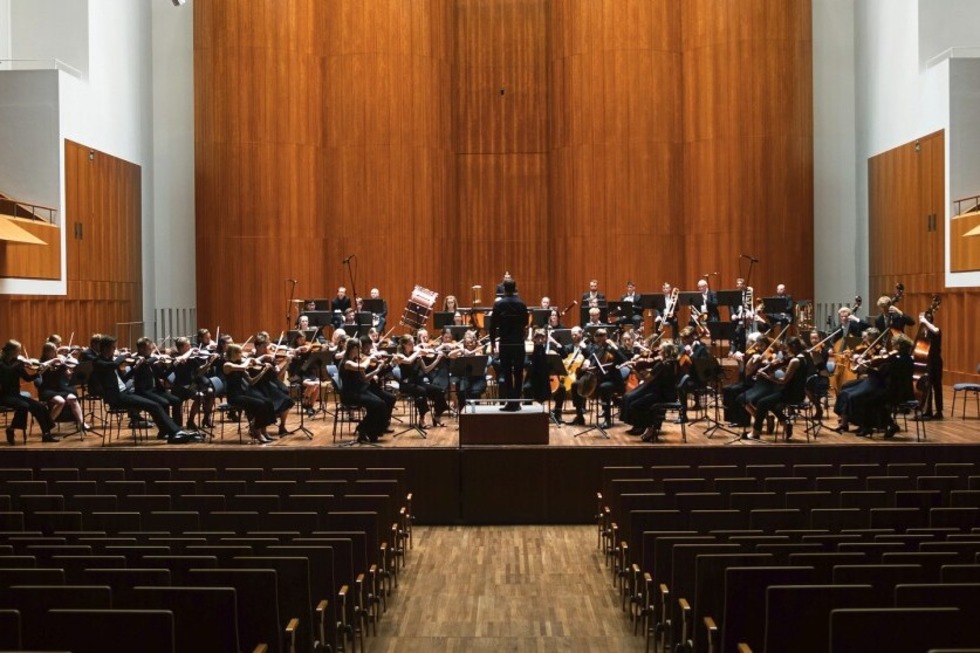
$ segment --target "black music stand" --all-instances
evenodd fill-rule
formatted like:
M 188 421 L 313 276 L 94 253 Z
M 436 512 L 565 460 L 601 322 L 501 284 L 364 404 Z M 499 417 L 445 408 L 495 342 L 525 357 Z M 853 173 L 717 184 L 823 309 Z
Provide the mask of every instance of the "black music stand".
M 453 325 L 455 313 L 453 312 L 438 311 L 433 313 L 433 325 L 434 329 L 439 330 L 447 326 Z
M 727 290 L 717 291 L 718 306 L 721 307 L 742 306 L 744 302 L 744 294 L 742 290 Z
M 332 324 L 333 313 L 328 310 L 318 310 L 314 311 L 304 311 L 300 314 L 300 318 L 304 315 L 308 317 L 309 323 L 311 326 L 322 327 Z
M 634 314 L 634 306 L 633 302 L 626 301 L 608 302 L 608 315 L 609 319 L 620 325 L 627 323 L 632 323 L 632 319 Z
M 790 325 L 794 322 L 791 307 L 791 298 L 787 297 L 773 296 L 763 298 L 764 313 L 771 322 L 775 322 L 782 326 Z
M 731 322 L 706 322 L 712 344 L 723 341 L 730 341 L 734 335 L 736 325 Z
M 551 313 L 551 309 L 546 309 L 536 308 L 530 310 L 531 320 L 530 325 L 535 328 L 544 328 L 547 324 Z
M 332 413 L 327 409 L 324 395 L 325 389 L 323 382 L 323 373 L 327 366 L 333 361 L 334 357 L 333 352 L 325 349 L 311 353 L 304 362 L 301 369 L 305 372 L 312 368 L 317 369 L 317 377 L 320 381 L 319 400 L 319 409 L 315 412 L 322 412 L 325 416 Z
M 568 346 L 572 344 L 571 329 L 553 329 L 550 333 L 551 337 L 553 338 L 563 346 Z
M 361 298 L 361 304 L 362 310 L 374 314 L 380 314 L 384 309 L 384 300 L 380 298 Z
M 447 327 L 452 335 L 454 340 L 458 342 L 462 340 L 468 330 L 469 332 L 475 328 L 467 325 L 450 325 Z
M 640 294 L 640 306 L 644 309 L 657 311 L 659 315 L 666 309 L 666 297 L 661 293 L 652 293 L 650 294 Z
M 589 315 L 590 307 L 586 305 L 580 308 L 580 325 L 585 326 L 589 321 Z M 604 305 L 599 307 L 600 315 L 600 320 L 604 325 L 608 320 L 608 307 Z

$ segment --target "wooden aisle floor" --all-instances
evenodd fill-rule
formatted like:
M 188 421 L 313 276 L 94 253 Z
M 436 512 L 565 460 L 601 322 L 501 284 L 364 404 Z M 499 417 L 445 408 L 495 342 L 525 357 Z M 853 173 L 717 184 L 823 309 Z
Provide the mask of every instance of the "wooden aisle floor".
M 377 637 L 368 637 L 368 653 L 394 653 L 504 651 L 517 653 L 643 651 L 643 637 L 633 635 L 629 622 L 620 609 L 610 575 L 597 548 L 595 526 L 470 526 L 466 527 L 416 527 L 414 544 L 387 613 L 381 619 Z

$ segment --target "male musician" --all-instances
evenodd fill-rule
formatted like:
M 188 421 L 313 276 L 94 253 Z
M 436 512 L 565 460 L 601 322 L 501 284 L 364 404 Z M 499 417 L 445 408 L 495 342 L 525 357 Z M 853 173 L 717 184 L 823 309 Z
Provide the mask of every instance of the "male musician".
M 588 310 L 589 319 L 586 326 L 597 326 L 603 324 L 601 317 L 601 309 L 597 307 L 593 307 Z
M 598 378 L 596 393 L 600 399 L 602 407 L 602 414 L 599 426 L 603 430 L 611 427 L 611 407 L 613 394 L 622 394 L 625 389 L 625 382 L 619 367 L 626 360 L 620 348 L 608 339 L 608 331 L 604 328 L 600 328 L 595 331 L 595 341 L 588 351 L 588 358 L 583 364 L 583 369 L 591 370 Z
M 891 297 L 884 295 L 877 300 L 877 306 L 880 313 L 876 316 L 874 326 L 881 332 L 887 329 L 903 333 L 906 326 L 914 325 L 915 321 L 910 317 L 904 314 L 893 302 Z
M 695 301 L 695 306 L 698 313 L 705 314 L 707 322 L 718 322 L 720 319 L 717 295 L 714 291 L 710 290 L 708 283 L 706 279 L 700 279 L 697 284 L 700 299 Z
M 315 300 L 311 299 L 307 299 L 305 305 L 305 311 L 313 311 L 317 310 L 316 308 L 316 304 Z
M 850 337 L 860 337 L 863 332 L 872 325 L 853 314 L 851 308 L 847 306 L 842 306 L 838 311 L 839 322 L 836 330 L 830 342 L 835 343 L 843 338 Z
M 168 373 L 151 358 L 153 343 L 151 339 L 144 337 L 137 340 L 137 358 L 125 376 L 124 381 L 133 379 L 133 391 L 136 395 L 146 398 L 159 404 L 172 415 L 174 420 L 179 426 L 182 422 L 182 399 L 167 391 L 162 385 L 160 375 Z M 161 432 L 158 437 L 166 440 L 166 432 Z
M 379 332 L 384 333 L 386 324 L 386 318 L 388 310 L 386 301 L 380 296 L 380 291 L 376 288 L 371 288 L 370 293 L 370 298 L 373 300 L 381 300 L 381 311 L 373 313 L 376 323 L 375 325 Z
M 554 396 L 554 404 L 553 415 L 557 423 L 562 423 L 561 415 L 568 392 L 565 384 L 570 383 L 572 399 L 576 414 L 575 418 L 570 423 L 574 425 L 585 425 L 584 412 L 585 402 L 580 393 L 580 384 L 578 378 L 573 382 L 567 382 L 564 378 Z M 584 340 L 584 331 L 582 327 L 576 326 L 570 330 L 571 343 L 561 349 L 561 354 L 569 374 L 574 375 L 581 366 L 588 355 L 588 348 Z
M 929 345 L 926 371 L 930 380 L 930 392 L 923 405 L 922 419 L 928 420 L 932 419 L 943 420 L 943 399 L 942 378 L 943 370 L 942 347 L 942 333 L 939 327 L 935 325 L 933 312 L 928 310 L 919 315 L 919 321 L 923 328 L 925 338 Z
M 541 298 L 540 307 L 542 309 L 551 309 L 551 302 L 550 297 L 546 296 Z
M 733 334 L 730 344 L 730 356 L 738 352 L 744 352 L 746 347 L 746 340 L 751 324 L 747 321 L 755 319 L 753 306 L 747 305 L 748 298 L 745 278 L 736 278 L 736 290 L 741 292 L 738 296 L 741 300 L 738 304 L 730 304 L 728 308 L 730 319 L 734 326 Z
M 605 306 L 607 302 L 605 295 L 598 291 L 598 282 L 595 278 L 589 281 L 589 290 L 582 295 L 582 305 L 588 307 L 593 299 L 595 300 L 600 307 Z
M 500 410 L 506 412 L 514 412 L 522 410 L 520 399 L 523 386 L 524 343 L 528 321 L 528 307 L 516 294 L 516 282 L 505 277 L 503 288 L 504 295 L 495 305 L 492 313 L 490 335 L 491 341 L 497 344 L 499 354 L 500 394 L 507 402 Z
M 342 286 L 338 288 L 336 297 L 331 300 L 330 305 L 330 309 L 332 312 L 331 320 L 335 327 L 339 327 L 343 321 L 343 316 L 346 311 L 352 307 L 351 301 L 347 294 L 346 288 Z
M 678 332 L 677 307 L 672 305 L 672 299 L 671 297 L 673 289 L 672 284 L 665 282 L 662 287 L 662 292 L 664 296 L 665 313 L 669 312 L 670 314 L 666 321 L 666 325 L 672 329 L 672 334 L 676 339 Z M 660 323 L 664 321 L 664 315 L 658 314 L 655 318 L 655 324 L 659 327 Z
M 636 291 L 636 287 L 633 281 L 629 280 L 626 285 L 626 293 L 620 297 L 620 302 L 630 302 L 633 306 L 632 316 L 630 321 L 635 329 L 639 329 L 642 325 L 643 320 L 642 311 L 642 307 L 640 303 L 640 296 Z
M 794 307 L 795 305 L 791 295 L 787 293 L 785 284 L 780 283 L 776 287 L 776 293 L 773 299 L 778 299 L 782 300 L 776 311 L 766 315 L 769 321 L 770 327 L 777 326 L 781 328 L 787 326 L 793 322 Z
M 704 361 L 710 359 L 711 355 L 706 346 L 696 336 L 696 331 L 693 327 L 687 326 L 680 333 L 682 348 L 682 361 L 685 353 L 690 360 L 690 364 L 681 364 L 680 377 L 678 384 L 678 397 L 682 407 L 678 423 L 683 423 L 687 421 L 687 395 L 692 391 L 705 386 L 705 379 L 701 379 L 697 369 L 698 361 Z

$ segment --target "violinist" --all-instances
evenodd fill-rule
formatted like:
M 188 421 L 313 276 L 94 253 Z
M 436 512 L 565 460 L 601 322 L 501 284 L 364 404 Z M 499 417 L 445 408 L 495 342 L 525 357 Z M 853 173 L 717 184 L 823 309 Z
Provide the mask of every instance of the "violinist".
M 153 340 L 143 337 L 136 341 L 136 356 L 129 361 L 129 371 L 122 377 L 125 382 L 132 381 L 133 390 L 134 394 L 157 403 L 172 415 L 173 419 L 178 425 L 182 425 L 182 406 L 183 400 L 163 387 L 162 378 L 170 374 L 170 366 L 160 361 L 160 357 L 153 357 Z M 167 433 L 162 431 L 157 435 L 161 439 L 167 439 Z
M 429 332 L 423 328 L 416 331 L 417 344 L 416 346 L 426 364 L 433 361 L 442 353 L 442 357 L 437 363 L 434 369 L 427 374 L 432 386 L 442 393 L 444 398 L 449 396 L 451 385 L 449 362 L 449 358 L 457 347 L 450 331 L 447 336 L 444 330 L 437 347 L 431 342 Z M 444 401 L 436 404 L 434 418 L 438 420 L 442 415 L 439 407 L 445 404 L 448 411 L 448 403 Z M 443 339 L 449 339 L 445 343 Z
M 214 428 L 211 419 L 214 403 L 214 392 L 209 384 L 204 383 L 203 377 L 216 358 L 212 354 L 192 348 L 188 337 L 178 337 L 175 342 L 176 351 L 173 361 L 173 378 L 171 384 L 171 393 L 183 402 L 190 401 L 191 405 L 186 425 L 190 429 L 196 429 L 195 420 L 203 405 L 203 416 L 202 425 L 209 428 Z
M 167 413 L 163 406 L 156 402 L 136 394 L 123 381 L 118 370 L 128 362 L 125 355 L 115 356 L 116 337 L 103 334 L 99 347 L 99 358 L 93 362 L 93 378 L 97 379 L 103 391 L 103 398 L 110 408 L 137 411 L 144 411 L 150 415 L 160 432 L 166 435 L 169 440 L 198 438 L 199 434 L 192 431 L 184 431 Z
M 310 364 L 311 345 L 307 344 L 304 331 L 299 331 L 296 335 L 293 345 L 294 356 L 290 360 L 287 373 L 291 383 L 296 383 L 302 387 L 302 408 L 311 418 L 316 412 L 313 406 L 319 398 L 321 386 L 320 379 L 320 371 L 317 366 Z M 317 349 L 320 345 L 314 345 Z
M 231 343 L 227 345 L 223 370 L 227 385 L 228 405 L 245 412 L 248 419 L 248 431 L 252 441 L 263 445 L 274 441 L 266 434 L 266 428 L 276 422 L 275 408 L 271 400 L 255 387 L 274 368 L 270 362 L 261 362 L 254 358 L 245 363 L 241 344 Z M 248 373 L 257 369 L 255 374 Z
M 698 337 L 696 330 L 689 326 L 680 331 L 681 349 L 679 353 L 679 367 L 678 398 L 682 405 L 680 417 L 676 420 L 680 423 L 687 423 L 687 399 L 690 392 L 705 387 L 707 380 L 701 378 L 697 366 L 704 364 L 696 362 L 711 360 L 711 355 L 707 348 Z
M 875 318 L 874 326 L 881 332 L 888 328 L 896 333 L 904 333 L 905 327 L 914 325 L 915 321 L 910 317 L 906 315 L 896 306 L 893 297 L 884 295 L 878 298 L 877 305 L 879 313 Z
M 804 398 L 806 379 L 806 364 L 805 347 L 801 338 L 793 336 L 787 340 L 786 345 L 789 355 L 784 366 L 783 374 L 779 375 L 776 370 L 763 368 L 756 375 L 760 382 L 765 381 L 769 390 L 766 394 L 756 399 L 753 404 L 749 404 L 749 412 L 754 414 L 753 430 L 749 437 L 753 439 L 760 439 L 762 425 L 770 412 L 783 424 L 785 438 L 788 442 L 792 437 L 793 422 L 783 412 L 784 406 L 801 402 Z
M 356 430 L 358 442 L 377 442 L 384 433 L 390 420 L 390 412 L 386 403 L 372 388 L 371 377 L 379 373 L 382 368 L 378 365 L 372 371 L 368 371 L 374 361 L 371 356 L 362 357 L 360 339 L 351 338 L 347 341 L 339 372 L 341 385 L 340 392 L 342 400 L 345 404 L 362 407 L 365 411 L 364 417 Z
M 747 394 L 755 382 L 755 372 L 761 365 L 761 360 L 764 352 L 769 347 L 770 341 L 762 333 L 757 332 L 748 335 L 748 343 L 745 352 L 736 351 L 733 356 L 739 364 L 739 380 L 735 383 L 723 387 L 722 392 L 724 412 L 724 416 L 729 427 L 747 427 L 751 425 L 751 417 L 745 408 L 748 401 Z
M 943 374 L 942 341 L 942 333 L 939 327 L 934 323 L 934 314 L 930 309 L 919 315 L 919 321 L 922 327 L 923 336 L 929 345 L 926 367 L 926 371 L 930 380 L 930 392 L 924 403 L 923 410 L 921 417 L 925 420 L 943 420 L 943 390 L 942 386 Z
M 57 442 L 61 439 L 53 434 L 54 421 L 44 405 L 34 398 L 21 396 L 20 385 L 21 380 L 32 381 L 38 377 L 45 367 L 38 363 L 32 365 L 23 355 L 21 344 L 15 340 L 9 340 L 4 346 L 0 355 L 0 405 L 14 409 L 14 417 L 6 429 L 6 437 L 9 445 L 15 445 L 15 429 L 24 430 L 26 439 L 27 415 L 29 411 L 42 429 L 42 442 L 49 443 Z
M 559 348 L 566 371 L 566 376 L 562 377 L 554 396 L 554 402 L 553 417 L 558 424 L 562 423 L 562 414 L 565 400 L 570 392 L 576 415 L 570 423 L 574 425 L 585 425 L 584 414 L 585 400 L 581 395 L 581 382 L 577 375 L 577 371 L 581 368 L 588 356 L 588 346 L 584 339 L 584 331 L 582 327 L 576 326 L 570 330 L 571 341 L 569 345 Z
M 633 427 L 627 433 L 631 435 L 640 435 L 643 441 L 654 441 L 661 429 L 665 411 L 655 408 L 659 404 L 674 402 L 677 398 L 676 381 L 677 346 L 672 341 L 661 342 L 656 356 L 651 359 L 653 366 L 647 379 L 636 388 L 623 396 L 622 419 Z
M 547 334 L 544 329 L 536 329 L 532 334 L 530 351 L 525 351 L 526 355 L 524 362 L 526 370 L 523 392 L 524 399 L 530 399 L 542 403 L 546 402 L 551 394 L 550 379 L 548 368 Z
M 480 399 L 487 389 L 487 365 L 475 365 L 467 364 L 465 375 L 453 378 L 457 392 L 457 405 L 462 407 L 467 399 Z M 465 333 L 459 348 L 449 353 L 451 358 L 470 358 L 482 356 L 486 354 L 485 348 L 478 339 L 476 330 L 469 330 Z
M 288 365 L 290 356 L 287 352 L 282 356 L 277 355 L 273 344 L 266 333 L 261 332 L 254 338 L 255 346 L 254 358 L 261 362 L 270 363 L 273 368 L 256 383 L 256 388 L 266 396 L 273 404 L 275 413 L 279 420 L 278 436 L 283 436 L 289 433 L 285 425 L 288 412 L 295 404 L 289 393 L 288 387 L 283 384 L 279 377 Z
M 420 350 L 416 348 L 414 336 L 407 334 L 401 337 L 393 362 L 399 369 L 401 378 L 399 387 L 401 392 L 411 397 L 416 408 L 421 428 L 425 429 L 425 417 L 429 410 L 429 401 L 432 401 L 434 409 L 432 420 L 432 427 L 445 426 L 438 420 L 448 409 L 445 392 L 431 383 L 429 376 L 443 360 L 445 354 L 439 351 L 434 358 L 427 362 L 422 357 Z
M 227 393 L 227 383 L 224 375 L 223 366 L 226 359 L 227 346 L 233 342 L 233 338 L 227 334 L 222 334 L 215 344 L 215 348 L 214 353 L 216 357 L 213 363 L 208 369 L 205 376 L 205 380 L 210 386 L 216 399 L 226 397 Z M 233 417 L 230 413 L 229 418 Z
M 66 355 L 58 356 L 58 345 L 50 340 L 42 346 L 40 362 L 45 366 L 40 374 L 41 381 L 38 387 L 39 399 L 51 406 L 50 414 L 53 421 L 57 421 L 66 405 L 73 415 L 78 429 L 83 432 L 92 428 L 84 422 L 82 409 L 77 399 L 78 395 L 77 389 L 70 382 L 70 378 L 74 369 L 77 364 L 76 360 Z
M 621 349 L 614 343 L 609 340 L 607 329 L 600 328 L 595 331 L 595 341 L 588 351 L 588 356 L 581 368 L 597 375 L 598 381 L 596 393 L 601 402 L 602 414 L 599 426 L 603 429 L 611 428 L 611 407 L 613 395 L 622 393 L 626 387 L 619 366 L 626 361 Z
M 823 405 L 821 399 L 827 397 L 829 390 L 829 378 L 831 373 L 827 367 L 833 352 L 829 342 L 822 332 L 815 329 L 810 331 L 809 336 L 810 346 L 808 350 L 806 377 L 814 379 L 811 385 L 806 386 L 806 395 L 815 408 L 814 419 L 820 421 L 823 417 Z

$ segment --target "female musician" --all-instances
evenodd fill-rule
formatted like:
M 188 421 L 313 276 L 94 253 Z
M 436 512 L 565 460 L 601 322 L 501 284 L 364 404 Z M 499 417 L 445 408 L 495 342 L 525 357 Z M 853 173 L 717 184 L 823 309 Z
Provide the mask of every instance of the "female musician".
M 291 382 L 299 384 L 302 389 L 302 408 L 311 418 L 315 413 L 314 405 L 319 400 L 321 387 L 319 366 L 310 364 L 311 347 L 306 340 L 306 334 L 301 331 L 295 336 L 294 347 L 294 355 L 288 365 L 288 376 Z M 319 344 L 314 346 L 319 348 Z
M 799 403 L 804 397 L 806 378 L 806 364 L 805 347 L 801 338 L 795 336 L 788 339 L 786 345 L 790 356 L 782 376 L 777 375 L 774 369 L 763 369 L 758 372 L 758 378 L 771 384 L 772 390 L 755 402 L 753 430 L 749 437 L 755 439 L 760 437 L 763 423 L 770 410 L 784 426 L 785 440 L 792 439 L 792 424 L 783 411 L 784 405 Z
M 424 361 L 420 350 L 415 347 L 415 341 L 412 335 L 406 334 L 401 337 L 398 350 L 393 359 L 394 364 L 398 366 L 401 375 L 400 388 L 403 393 L 413 398 L 419 418 L 419 427 L 425 428 L 425 416 L 429 410 L 428 400 L 433 401 L 434 409 L 432 427 L 443 426 L 439 419 L 448 409 L 444 390 L 433 385 L 428 376 L 440 363 L 444 356 L 444 352 L 438 352 L 435 357 L 428 362 Z
M 846 383 L 838 391 L 834 409 L 839 418 L 838 426 L 834 430 L 838 432 L 847 432 L 851 421 L 857 424 L 867 421 L 862 414 L 854 414 L 865 406 L 867 397 L 875 395 L 878 390 L 879 380 L 870 378 L 866 375 L 870 368 L 866 363 L 875 360 L 881 343 L 875 344 L 879 339 L 880 331 L 875 328 L 869 328 L 862 333 L 862 342 L 852 353 L 851 360 L 847 362 L 861 377 Z M 839 360 L 838 365 L 845 362 Z
M 7 443 L 13 446 L 15 442 L 15 429 L 27 430 L 27 414 L 29 411 L 42 429 L 42 442 L 57 442 L 60 438 L 52 434 L 55 422 L 42 403 L 32 398 L 22 396 L 20 390 L 20 380 L 34 381 L 43 369 L 38 365 L 29 366 L 22 354 L 21 344 L 15 340 L 9 340 L 4 346 L 0 355 L 0 405 L 15 409 L 14 418 L 6 429 Z
M 522 389 L 524 398 L 531 399 L 543 403 L 547 401 L 551 393 L 550 381 L 548 367 L 547 335 L 545 329 L 535 329 L 531 335 L 530 350 L 526 351 L 525 364 L 526 372 Z
M 622 415 L 623 421 L 634 426 L 627 433 L 631 435 L 641 435 L 642 441 L 653 441 L 661 429 L 665 411 L 654 409 L 655 405 L 677 401 L 676 383 L 677 359 L 677 346 L 672 342 L 668 341 L 660 344 L 657 355 L 652 359 L 653 365 L 648 378 L 635 389 L 626 393 L 623 398 Z
M 432 362 L 441 353 L 442 357 L 428 374 L 431 385 L 446 397 L 450 396 L 451 385 L 449 359 L 458 347 L 452 337 L 451 331 L 444 330 L 440 336 L 440 340 L 435 347 L 431 341 L 429 333 L 425 328 L 417 330 L 416 337 L 419 343 L 416 347 L 420 352 L 424 363 Z M 435 420 L 439 420 L 445 412 L 450 408 L 445 400 L 436 404 L 433 416 Z
M 922 326 L 925 338 L 929 345 L 926 371 L 930 380 L 930 392 L 924 403 L 922 419 L 943 420 L 943 395 L 942 382 L 943 376 L 942 341 L 942 333 L 939 327 L 935 325 L 933 311 L 926 311 L 919 315 L 919 321 Z
M 461 406 L 469 399 L 480 399 L 487 388 L 486 371 L 487 367 L 483 365 L 474 366 L 466 365 L 466 375 L 455 378 L 457 393 L 457 405 Z M 460 347 L 457 351 L 458 355 L 465 358 L 482 356 L 486 354 L 485 347 L 478 341 L 476 330 L 469 330 L 465 333 Z
M 551 309 L 548 320 L 547 324 L 547 328 L 551 330 L 564 328 L 561 322 L 561 315 L 557 309 Z
M 751 425 L 751 417 L 745 408 L 747 402 L 747 394 L 755 383 L 755 373 L 760 365 L 762 354 L 769 346 L 770 340 L 757 331 L 747 336 L 747 346 L 745 352 L 736 351 L 732 356 L 739 362 L 739 380 L 735 383 L 723 387 L 722 392 L 724 412 L 724 416 L 729 427 L 746 427 Z
M 255 387 L 263 377 L 271 373 L 272 363 L 262 363 L 253 358 L 248 362 L 243 362 L 242 345 L 232 343 L 227 346 L 223 372 L 227 382 L 228 405 L 244 411 L 248 419 L 250 439 L 255 442 L 266 444 L 274 441 L 266 435 L 266 428 L 276 422 L 275 408 L 271 400 Z M 258 370 L 256 374 L 250 375 L 249 370 Z
M 455 313 L 459 311 L 459 305 L 457 299 L 455 295 L 446 295 L 444 299 L 443 308 L 443 312 L 448 312 Z
M 833 349 L 822 332 L 815 329 L 809 332 L 810 346 L 806 376 L 814 378 L 812 387 L 806 387 L 806 395 L 815 408 L 814 418 L 819 422 L 823 417 L 823 405 L 821 399 L 828 395 L 830 382 L 829 378 L 831 374 L 827 365 L 833 353 Z
M 84 422 L 83 413 L 80 405 L 77 400 L 77 390 L 69 381 L 77 361 L 67 356 L 58 356 L 57 350 L 58 346 L 54 342 L 48 341 L 43 345 L 40 360 L 41 364 L 49 364 L 40 372 L 41 380 L 38 391 L 40 400 L 51 405 L 50 414 L 52 421 L 56 422 L 66 405 L 74 416 L 76 424 L 81 431 L 91 430 L 90 426 Z
M 840 393 L 846 398 L 846 403 L 841 412 L 842 418 L 848 419 L 859 427 L 855 434 L 862 437 L 869 437 L 875 428 L 884 427 L 886 438 L 891 438 L 899 429 L 888 412 L 888 407 L 912 399 L 914 395 L 912 384 L 914 363 L 911 357 L 912 343 L 910 339 L 902 334 L 893 338 L 894 351 L 881 354 L 867 360 L 868 374 L 859 387 L 861 392 Z
M 370 378 L 379 373 L 382 367 L 378 366 L 369 373 L 368 369 L 373 361 L 373 357 L 362 358 L 360 339 L 352 338 L 347 341 L 339 373 L 341 385 L 340 392 L 342 400 L 345 404 L 363 407 L 366 414 L 356 429 L 358 442 L 377 442 L 386 429 L 390 416 L 386 402 L 371 390 Z
M 453 326 L 465 326 L 464 317 L 461 312 L 457 311 L 453 313 Z
M 272 402 L 279 420 L 278 436 L 289 434 L 285 424 L 288 412 L 295 404 L 294 400 L 289 396 L 289 388 L 282 383 L 279 376 L 288 365 L 291 354 L 287 354 L 285 358 L 281 363 L 277 361 L 278 357 L 266 333 L 260 332 L 255 339 L 255 359 L 272 364 L 272 370 L 261 379 L 256 385 L 257 389 L 261 392 Z
M 176 354 L 174 358 L 173 377 L 171 385 L 171 392 L 182 401 L 192 401 L 186 424 L 189 429 L 195 429 L 195 417 L 201 410 L 203 403 L 203 416 L 202 425 L 212 429 L 211 417 L 214 405 L 214 391 L 203 379 L 216 358 L 209 353 L 192 348 L 189 338 L 179 337 L 176 341 Z

